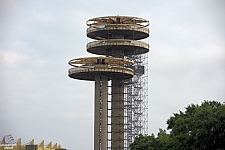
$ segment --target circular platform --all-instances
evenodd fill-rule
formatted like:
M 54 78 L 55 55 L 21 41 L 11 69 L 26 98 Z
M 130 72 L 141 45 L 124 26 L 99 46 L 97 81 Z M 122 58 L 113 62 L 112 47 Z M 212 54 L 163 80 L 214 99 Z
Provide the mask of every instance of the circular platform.
M 112 39 L 108 40 L 104 40 L 94 41 L 87 44 L 87 50 L 89 53 L 101 55 L 115 56 L 119 53 L 124 56 L 132 55 L 136 55 L 143 54 L 149 52 L 149 44 L 145 42 L 133 40 L 123 39 Z
M 95 76 L 100 75 L 106 75 L 108 78 L 109 81 L 111 78 L 116 79 L 116 78 L 121 79 L 127 79 L 132 78 L 134 74 L 132 69 L 128 68 L 113 68 L 103 67 L 101 68 L 89 68 L 81 69 L 73 68 L 69 69 L 69 77 L 76 79 L 82 80 L 95 81 Z
M 69 61 L 69 64 L 74 67 L 72 68 L 70 68 L 68 72 L 69 77 L 76 79 L 94 81 L 96 75 L 104 75 L 108 76 L 108 80 L 110 80 L 112 78 L 126 79 L 131 78 L 133 77 L 134 73 L 133 69 L 131 69 L 132 64 L 133 66 L 133 61 L 127 60 L 129 59 L 110 57 L 88 57 L 86 58 L 80 58 L 74 59 Z
M 149 27 L 149 21 L 145 19 L 136 17 L 124 16 L 107 16 L 105 17 L 101 17 L 90 19 L 87 22 L 87 27 L 88 25 L 87 32 L 87 36 L 90 38 L 98 40 L 105 39 L 111 39 L 115 37 L 115 36 L 126 39 L 138 40 L 146 38 L 149 36 L 149 30 L 148 25 Z
M 98 40 L 103 39 L 109 39 L 113 38 L 114 35 L 118 36 L 122 36 L 125 39 L 139 40 L 142 39 L 149 37 L 149 32 L 148 28 L 144 28 L 136 25 L 137 26 L 131 25 L 97 25 L 99 26 L 89 27 L 87 30 L 87 37 Z

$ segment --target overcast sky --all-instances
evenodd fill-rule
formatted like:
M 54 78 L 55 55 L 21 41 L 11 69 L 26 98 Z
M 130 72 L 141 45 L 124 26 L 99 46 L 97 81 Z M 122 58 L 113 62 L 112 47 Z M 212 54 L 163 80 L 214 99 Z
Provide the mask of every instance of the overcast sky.
M 156 1 L 144 0 L 117 0 L 109 1 L 97 0 L 93 1 L 77 0 L 63 0 L 59 1 L 53 0 L 26 1 L 6 0 L 0 0 L 0 7 L 0 129 L 0 138 L 7 134 L 12 134 L 15 139 L 22 138 L 22 144 L 34 138 L 36 143 L 40 143 L 44 139 L 46 144 L 51 141 L 60 144 L 69 150 L 78 149 L 93 150 L 94 83 L 89 81 L 80 81 L 69 78 L 67 74 L 69 59 L 90 56 L 86 51 L 87 38 L 86 33 L 86 23 L 88 19 L 102 16 L 117 15 L 135 16 L 150 20 L 150 28 L 151 34 L 148 41 L 151 46 L 149 56 L 148 76 L 149 124 L 149 134 L 158 132 L 159 128 L 166 129 L 166 121 L 174 113 L 184 109 L 188 104 L 200 104 L 204 100 L 215 100 L 225 102 L 225 0 L 190 0 L 186 1 L 174 0 L 166 1 L 160 0 Z

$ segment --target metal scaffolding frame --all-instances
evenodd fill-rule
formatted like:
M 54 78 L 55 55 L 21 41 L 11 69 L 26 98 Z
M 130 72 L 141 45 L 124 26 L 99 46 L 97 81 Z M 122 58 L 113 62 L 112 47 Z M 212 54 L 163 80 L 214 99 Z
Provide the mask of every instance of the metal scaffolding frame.
M 127 148 L 128 149 L 129 149 L 129 145 L 134 141 L 134 138 L 140 134 L 148 134 L 148 83 L 148 54 L 143 54 L 139 55 L 131 55 L 127 58 L 134 61 L 134 74 L 133 78 L 129 79 L 126 80 L 125 85 L 126 96 L 125 101 L 125 115 L 127 116 L 125 122 L 125 127 L 126 131 L 125 138 L 125 144 Z

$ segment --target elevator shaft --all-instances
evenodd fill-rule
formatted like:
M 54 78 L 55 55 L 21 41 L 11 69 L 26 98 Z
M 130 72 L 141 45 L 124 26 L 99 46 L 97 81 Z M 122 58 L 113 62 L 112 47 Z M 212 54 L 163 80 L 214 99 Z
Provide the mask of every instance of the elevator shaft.
M 95 77 L 95 109 L 94 128 L 94 150 L 106 150 L 107 148 L 107 106 L 108 94 L 107 96 L 108 90 L 107 88 L 108 84 L 107 76 L 102 76 L 98 75 L 96 76 Z
M 124 148 L 124 80 L 120 79 L 112 79 L 112 98 L 111 103 L 112 109 L 111 107 L 112 112 L 111 117 L 111 133 L 112 131 L 111 146 L 112 150 L 123 150 Z

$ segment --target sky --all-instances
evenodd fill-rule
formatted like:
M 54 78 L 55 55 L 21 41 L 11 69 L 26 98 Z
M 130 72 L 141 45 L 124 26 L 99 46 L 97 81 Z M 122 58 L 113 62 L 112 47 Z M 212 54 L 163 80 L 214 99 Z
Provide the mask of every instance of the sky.
M 86 52 L 86 45 L 88 40 L 86 36 L 86 20 L 97 17 L 116 15 L 141 17 L 150 21 L 150 36 L 148 41 L 151 46 L 148 56 L 148 118 L 149 122 L 148 129 L 149 133 L 157 134 L 159 128 L 166 129 L 166 120 L 176 112 L 183 111 L 190 104 L 200 104 L 205 100 L 215 100 L 221 102 L 225 102 L 225 8 L 225 0 L 188 0 L 183 1 L 175 0 L 166 1 L 160 0 L 156 1 L 148 0 L 137 1 L 133 0 L 117 0 L 109 1 L 97 0 L 93 1 L 77 0 L 65 0 L 61 1 L 49 0 L 30 1 L 26 0 L 0 0 L 0 140 L 4 135 L 11 134 L 15 139 L 22 138 L 22 145 L 34 138 L 37 145 L 44 139 L 46 146 L 50 141 L 70 150 L 75 149 L 93 149 L 94 94 L 94 82 L 75 80 L 68 77 L 68 61 L 75 58 L 94 56 Z

